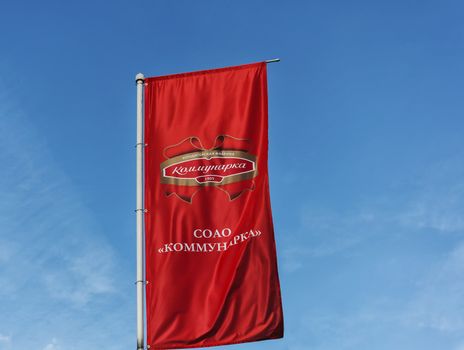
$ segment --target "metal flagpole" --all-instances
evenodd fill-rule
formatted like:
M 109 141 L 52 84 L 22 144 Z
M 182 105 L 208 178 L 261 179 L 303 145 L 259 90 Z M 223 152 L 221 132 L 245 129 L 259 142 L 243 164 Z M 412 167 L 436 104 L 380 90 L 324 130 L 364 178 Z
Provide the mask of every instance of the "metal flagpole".
M 143 206 L 143 151 L 144 147 L 143 126 L 143 97 L 144 75 L 140 73 L 135 77 L 137 88 L 137 116 L 136 161 L 136 248 L 137 259 L 136 268 L 136 283 L 137 305 L 137 350 L 144 350 L 144 312 L 143 308 L 144 298 L 144 281 L 143 246 L 143 230 L 144 214 L 145 210 Z
M 137 350 L 145 350 L 144 345 L 144 287 L 145 283 L 144 272 L 144 240 L 144 215 L 145 211 L 143 200 L 143 169 L 144 165 L 143 158 L 144 141 L 143 132 L 143 97 L 144 75 L 139 72 L 135 78 L 137 89 L 137 121 L 136 156 L 136 244 L 136 282 L 137 308 Z M 281 60 L 277 58 L 264 61 L 270 63 L 278 62 Z

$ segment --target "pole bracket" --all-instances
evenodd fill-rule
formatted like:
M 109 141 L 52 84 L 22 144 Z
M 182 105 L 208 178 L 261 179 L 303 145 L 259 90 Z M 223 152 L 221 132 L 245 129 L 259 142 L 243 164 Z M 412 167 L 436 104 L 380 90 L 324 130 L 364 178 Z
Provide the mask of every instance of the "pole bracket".
M 133 210 L 136 212 L 141 211 L 145 213 L 149 212 L 148 211 L 148 209 L 141 208 Z
M 133 283 L 137 285 L 139 283 L 147 284 L 150 283 L 146 280 L 138 280 Z

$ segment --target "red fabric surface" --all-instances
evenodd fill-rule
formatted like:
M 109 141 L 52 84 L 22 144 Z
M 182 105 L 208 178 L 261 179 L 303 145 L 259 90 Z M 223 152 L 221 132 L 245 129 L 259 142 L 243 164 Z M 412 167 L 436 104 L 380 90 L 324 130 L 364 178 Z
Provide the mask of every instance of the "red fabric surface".
M 283 336 L 283 320 L 268 183 L 268 129 L 266 63 L 259 63 L 234 67 L 145 79 L 145 191 L 146 221 L 146 277 L 147 343 L 151 349 L 202 347 L 279 338 Z M 172 183 L 171 174 L 183 179 L 193 174 L 189 184 Z M 203 159 L 177 164 L 175 159 L 196 159 L 200 153 Z M 164 162 L 175 162 L 166 172 L 167 177 L 163 178 Z M 238 167 L 231 170 L 224 168 L 228 164 Z M 252 162 L 256 172 L 250 171 Z M 195 179 L 201 173 L 205 176 Z

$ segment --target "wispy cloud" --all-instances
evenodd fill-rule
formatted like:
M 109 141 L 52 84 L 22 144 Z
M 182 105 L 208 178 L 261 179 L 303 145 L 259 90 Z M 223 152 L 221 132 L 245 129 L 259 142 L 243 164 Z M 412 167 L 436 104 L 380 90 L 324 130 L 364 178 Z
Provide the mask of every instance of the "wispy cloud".
M 412 187 L 410 195 L 398 210 L 396 218 L 399 222 L 407 227 L 414 229 L 431 229 L 443 232 L 455 232 L 464 231 L 464 218 L 462 214 L 464 206 L 464 155 L 459 154 L 432 165 L 427 169 L 427 173 L 422 175 Z
M 352 216 L 347 218 L 329 212 L 321 213 L 321 209 L 316 209 L 309 207 L 304 207 L 301 212 L 300 217 L 300 227 L 290 235 L 286 235 L 282 252 L 283 269 L 288 272 L 293 272 L 299 269 L 312 258 L 322 258 L 339 253 L 354 246 L 366 237 L 369 233 L 364 226 L 371 220 L 363 215 Z
M 112 249 L 98 233 L 98 227 L 91 214 L 78 197 L 69 180 L 53 159 L 46 145 L 28 124 L 27 120 L 2 109 L 0 121 L 0 163 L 2 164 L 0 186 L 3 200 L 0 204 L 0 218 L 2 247 L 0 251 L 0 259 L 2 263 L 3 276 L 8 276 L 9 283 L 2 284 L 0 291 L 9 294 L 24 284 L 34 282 L 44 284 L 52 295 L 61 298 L 66 298 L 75 303 L 86 303 L 91 296 L 111 292 L 112 284 L 110 271 L 114 266 Z
M 290 349 L 297 350 L 310 348 L 319 350 L 340 349 L 370 349 L 413 348 L 436 349 L 428 340 L 433 331 L 433 339 L 439 339 L 442 348 L 462 349 L 464 325 L 464 200 L 464 155 L 455 155 L 447 159 L 431 165 L 426 173 L 393 186 L 394 190 L 380 197 L 369 198 L 345 212 L 332 211 L 307 202 L 301 211 L 299 227 L 284 238 L 282 258 L 284 271 L 296 278 L 307 278 L 315 280 L 305 293 L 311 298 L 298 324 L 294 324 L 289 332 L 293 339 Z M 308 276 L 308 272 L 315 272 L 320 274 Z M 302 342 L 303 337 L 309 341 Z
M 427 274 L 420 282 L 417 295 L 410 303 L 406 315 L 406 320 L 417 327 L 446 332 L 455 332 L 462 333 L 464 330 L 464 257 L 464 242 L 461 242 L 456 248 L 446 255 L 443 261 L 438 262 L 436 267 Z
M 0 327 L 13 334 L 27 328 L 29 339 L 51 339 L 49 327 L 62 328 L 66 321 L 68 327 L 83 322 L 95 312 L 108 303 L 108 297 L 117 293 L 114 277 L 118 274 L 115 252 L 106 239 L 93 215 L 83 202 L 74 186 L 50 152 L 49 141 L 42 137 L 31 124 L 29 119 L 14 104 L 5 91 L 0 89 L 0 285 L 0 301 L 2 308 Z M 59 349 L 56 337 L 44 349 Z M 15 348 L 26 348 L 27 340 L 19 338 Z M 120 310 L 119 306 L 108 312 L 106 317 Z M 10 342 L 10 338 L 3 336 L 0 343 Z M 80 315 L 80 321 L 72 316 Z M 89 324 L 96 323 L 94 318 Z M 114 326 L 121 322 L 115 321 Z
M 433 261 L 428 272 L 418 277 L 417 286 L 417 292 L 406 308 L 405 321 L 417 327 L 447 333 L 462 333 L 464 329 L 464 216 L 464 158 L 463 154 L 458 154 L 430 167 L 428 172 L 420 180 L 420 185 L 401 213 L 397 216 L 400 223 L 411 230 L 418 230 L 422 232 L 445 234 L 451 234 L 447 237 L 439 237 L 437 243 L 442 244 L 446 243 L 447 249 Z
M 464 155 L 456 155 L 438 163 L 430 165 L 427 173 L 401 184 L 399 189 L 381 197 L 370 198 L 361 204 L 357 203 L 349 212 L 338 212 L 322 208 L 313 203 L 306 203 L 300 212 L 299 225 L 296 230 L 288 233 L 282 255 L 284 268 L 290 272 L 298 270 L 308 258 L 318 258 L 343 253 L 377 235 L 392 234 L 406 235 L 422 230 L 431 230 L 442 233 L 464 233 L 464 159 Z

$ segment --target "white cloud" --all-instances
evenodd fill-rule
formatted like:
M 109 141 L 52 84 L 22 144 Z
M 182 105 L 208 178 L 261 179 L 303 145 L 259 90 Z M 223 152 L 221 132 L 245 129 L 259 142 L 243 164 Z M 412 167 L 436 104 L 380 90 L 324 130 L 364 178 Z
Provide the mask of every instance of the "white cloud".
M 8 241 L 4 240 L 0 240 L 0 264 L 4 264 L 8 262 L 8 261 L 11 257 L 14 251 L 14 249 L 13 247 Z
M 367 305 L 347 313 L 342 311 L 338 312 L 333 310 L 323 312 L 314 310 L 310 310 L 301 316 L 300 322 L 293 329 L 289 330 L 290 344 L 289 350 L 301 350 L 305 349 L 324 350 L 329 350 L 338 349 L 342 350 L 369 349 L 389 349 L 398 348 L 392 340 L 395 336 L 394 332 L 400 332 L 397 327 L 399 319 L 398 315 L 392 310 L 384 302 L 380 302 Z M 392 332 L 388 340 L 382 339 L 382 334 Z
M 58 342 L 56 338 L 53 338 L 50 343 L 49 343 L 42 349 L 45 350 L 59 350 Z
M 11 342 L 11 336 L 8 336 L 0 333 L 0 344 L 10 344 Z

